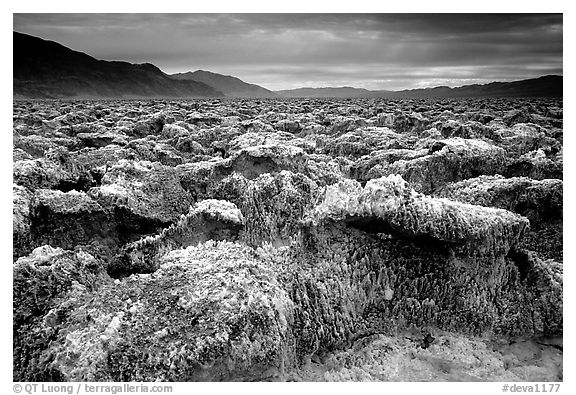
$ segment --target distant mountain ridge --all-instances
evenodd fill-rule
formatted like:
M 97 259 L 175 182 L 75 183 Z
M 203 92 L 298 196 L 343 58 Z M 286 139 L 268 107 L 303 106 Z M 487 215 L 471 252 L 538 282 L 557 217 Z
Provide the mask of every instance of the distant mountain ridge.
M 18 32 L 13 32 L 13 98 L 193 98 L 197 97 L 286 98 L 308 97 L 313 98 L 440 98 L 489 97 L 563 97 L 563 76 L 551 75 L 536 78 L 510 82 L 494 82 L 482 85 L 468 85 L 454 88 L 442 87 L 396 91 L 372 90 L 350 87 L 302 88 L 289 90 L 271 91 L 259 85 L 247 83 L 235 77 L 202 70 L 168 75 L 151 63 L 133 64 L 127 62 L 98 60 L 84 53 L 72 50 L 58 43 Z
M 202 70 L 196 70 L 198 71 L 191 72 L 172 74 L 171 77 L 178 80 L 190 80 L 204 83 L 224 93 L 227 97 L 236 98 L 269 98 L 278 97 L 277 94 L 267 89 L 255 84 L 247 83 L 236 77 L 220 74 Z
M 127 62 L 98 60 L 84 53 L 72 50 L 58 43 L 41 39 L 27 34 L 13 32 L 13 92 L 15 98 L 145 98 L 152 97 L 163 98 L 224 97 L 223 93 L 203 83 L 195 81 L 182 81 L 173 79 L 152 64 L 132 64 Z
M 549 75 L 536 78 L 509 82 L 494 82 L 482 85 L 478 84 L 452 88 L 446 86 L 398 91 L 377 90 L 373 91 L 364 89 L 348 87 L 332 88 L 304 88 L 276 91 L 281 97 L 306 97 L 317 98 L 321 97 L 350 98 L 427 98 L 504 97 L 563 97 L 563 76 Z
M 331 87 L 315 88 L 305 87 L 289 90 L 284 90 L 276 91 L 277 94 L 283 97 L 308 97 L 319 98 L 342 97 L 350 98 L 363 97 L 367 97 L 374 92 L 366 89 L 350 87 Z

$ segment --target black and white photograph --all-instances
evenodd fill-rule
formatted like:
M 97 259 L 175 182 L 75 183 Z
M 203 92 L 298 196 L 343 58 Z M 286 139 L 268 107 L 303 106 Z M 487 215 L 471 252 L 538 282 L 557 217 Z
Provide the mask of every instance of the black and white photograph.
M 12 377 L 14 393 L 86 393 L 111 391 L 97 383 L 118 384 L 127 392 L 172 392 L 164 383 L 216 382 L 502 382 L 493 392 L 563 392 L 563 172 L 563 13 L 386 13 L 380 13 L 12 13 Z

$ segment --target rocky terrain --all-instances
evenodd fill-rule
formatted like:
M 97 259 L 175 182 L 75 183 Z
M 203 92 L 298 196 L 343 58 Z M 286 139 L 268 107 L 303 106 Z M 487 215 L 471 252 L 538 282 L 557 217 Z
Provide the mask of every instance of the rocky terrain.
M 14 381 L 195 381 L 220 380 L 357 381 L 562 381 L 563 289 L 562 227 L 563 209 L 563 100 L 551 98 L 517 99 L 215 99 L 188 100 L 15 101 L 13 109 L 13 351 Z

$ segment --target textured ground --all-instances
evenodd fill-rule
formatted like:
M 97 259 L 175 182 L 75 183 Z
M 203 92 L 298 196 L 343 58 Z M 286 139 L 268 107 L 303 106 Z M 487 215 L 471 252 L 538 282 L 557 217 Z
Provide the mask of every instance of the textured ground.
M 212 100 L 182 101 L 14 101 L 13 155 L 14 379 L 20 381 L 43 380 L 182 381 L 213 380 L 562 381 L 562 254 L 563 182 L 562 101 L 554 99 L 426 100 Z

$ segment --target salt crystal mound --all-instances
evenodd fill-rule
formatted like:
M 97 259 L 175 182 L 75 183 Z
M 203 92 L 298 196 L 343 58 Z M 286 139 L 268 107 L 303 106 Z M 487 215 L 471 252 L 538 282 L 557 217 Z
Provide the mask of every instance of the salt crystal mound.
M 322 149 L 324 153 L 334 156 L 353 157 L 358 157 L 368 154 L 373 151 L 393 148 L 400 149 L 412 148 L 416 141 L 416 136 L 409 136 L 397 133 L 387 128 L 377 128 L 371 127 L 359 129 L 349 132 L 337 137 L 332 137 L 327 141 Z
M 451 182 L 458 181 L 476 176 L 480 174 L 496 174 L 502 172 L 506 163 L 506 157 L 504 149 L 486 141 L 480 140 L 457 138 L 452 138 L 438 141 L 430 147 L 428 155 L 414 158 L 401 159 L 389 164 L 384 163 L 377 175 L 384 176 L 395 174 L 401 175 L 410 185 L 414 189 L 419 192 L 430 194 L 438 188 Z
M 108 271 L 115 275 L 133 273 L 149 273 L 158 269 L 160 259 L 172 250 L 197 245 L 208 240 L 237 240 L 244 224 L 244 219 L 242 213 L 233 203 L 221 200 L 209 199 L 200 202 L 193 206 L 186 215 L 182 215 L 179 221 L 156 235 L 146 237 L 122 247 L 121 251 L 116 255 L 108 267 Z
M 101 182 L 101 186 L 91 188 L 87 193 L 105 208 L 114 208 L 123 210 L 136 217 L 154 220 L 164 223 L 176 221 L 182 213 L 186 212 L 192 201 L 191 197 L 181 186 L 178 172 L 173 168 L 156 162 L 127 160 L 122 159 L 108 169 Z
M 301 219 L 313 205 L 319 189 L 316 183 L 303 174 L 283 170 L 275 174 L 266 173 L 253 180 L 249 180 L 237 173 L 223 179 L 211 193 L 216 196 L 234 202 L 243 213 L 245 221 L 245 226 L 241 239 L 249 245 L 256 246 L 268 242 L 279 244 L 287 243 L 298 234 Z
M 501 145 L 511 157 L 518 157 L 529 152 L 540 148 L 549 151 L 557 152 L 561 148 L 561 144 L 555 139 L 547 135 L 549 133 L 546 129 L 535 124 L 529 124 L 519 123 L 514 125 L 511 129 L 506 128 L 496 131 L 496 135 L 499 137 Z
M 32 241 L 31 245 L 38 245 L 49 244 L 53 246 L 73 250 L 76 246 L 98 241 L 104 244 L 110 244 L 111 238 L 115 237 L 114 224 L 111 217 L 98 203 L 85 193 L 74 190 L 67 192 L 57 190 L 37 189 L 34 194 L 30 204 L 31 229 L 30 234 Z
M 180 183 L 185 190 L 191 193 L 193 197 L 200 199 L 211 198 L 210 193 L 222 181 L 228 176 L 239 175 L 249 180 L 254 180 L 261 176 L 273 175 L 286 171 L 296 174 L 300 173 L 321 185 L 333 182 L 341 177 L 340 169 L 336 161 L 316 161 L 304 152 L 302 148 L 290 145 L 270 145 L 260 145 L 241 149 L 233 153 L 231 157 L 225 159 L 215 158 L 205 161 L 183 164 L 176 167 L 180 177 Z
M 15 261 L 18 257 L 23 255 L 30 243 L 30 209 L 29 209 L 32 193 L 24 187 L 14 184 L 13 185 L 13 258 Z
M 525 233 L 520 247 L 539 252 L 540 258 L 551 258 L 557 261 L 563 261 L 563 254 L 562 249 L 557 247 L 562 246 L 563 222 L 563 181 L 558 179 L 550 179 L 536 180 L 525 177 L 515 177 L 507 178 L 498 175 L 494 176 L 482 176 L 450 184 L 438 190 L 435 195 L 457 201 L 491 207 L 496 207 L 506 209 L 527 217 L 530 221 L 530 229 Z
M 377 233 L 396 232 L 401 235 L 409 237 L 428 236 L 454 245 L 469 253 L 500 255 L 506 254 L 510 248 L 517 244 L 530 223 L 526 218 L 502 209 L 489 208 L 456 202 L 446 199 L 431 197 L 415 192 L 398 174 L 369 181 L 363 189 L 358 182 L 351 180 L 344 180 L 335 185 L 327 186 L 323 202 L 315 208 L 312 216 L 314 223 L 328 220 L 362 224 L 364 219 L 373 219 L 377 222 L 369 225 Z
M 562 218 L 563 188 L 563 181 L 558 179 L 552 179 L 536 180 L 525 177 L 516 177 L 506 178 L 500 175 L 484 176 L 465 180 L 450 184 L 439 190 L 436 196 L 462 202 L 490 207 L 497 207 L 516 212 L 529 218 L 532 224 L 536 222 L 543 222 L 554 219 Z
M 100 274 L 105 277 L 104 269 L 98 267 L 93 258 L 46 247 L 29 258 L 21 259 L 15 267 L 15 301 L 22 305 L 30 306 L 30 311 L 24 309 L 15 317 L 20 326 L 27 320 L 36 323 L 19 337 L 15 348 L 26 356 L 31 350 L 34 358 L 15 361 L 15 375 L 42 380 L 75 381 L 187 381 L 262 380 L 283 376 L 284 365 L 294 365 L 293 341 L 291 330 L 293 303 L 278 281 L 272 265 L 254 257 L 254 250 L 236 243 L 210 241 L 196 246 L 170 252 L 161 259 L 159 270 L 151 274 L 137 274 L 120 281 L 102 279 L 97 289 L 92 290 L 93 280 Z M 30 271 L 36 272 L 33 288 L 53 278 L 52 288 L 46 290 L 37 308 L 31 304 L 35 294 L 22 291 Z M 26 343 L 33 339 L 38 344 L 32 351 Z M 59 298 L 53 297 L 53 289 L 65 293 Z M 41 265 L 37 263 L 40 255 L 45 259 Z M 75 274 L 84 267 L 84 275 Z
M 298 147 L 309 153 L 313 153 L 316 147 L 314 139 L 297 138 L 291 133 L 279 131 L 280 132 L 248 132 L 233 139 L 227 144 L 226 151 L 232 152 L 236 152 L 246 148 L 263 145 L 288 145 Z
M 237 225 L 242 225 L 244 221 L 241 211 L 233 203 L 225 201 L 213 199 L 206 199 L 196 204 L 196 205 L 192 211 L 195 214 L 201 214 L 211 219 Z
M 502 173 L 507 177 L 518 177 L 523 176 L 537 180 L 550 179 L 563 179 L 563 168 L 562 151 L 560 151 L 555 155 L 547 155 L 545 151 L 539 148 L 539 149 L 529 152 L 517 158 L 509 158 L 504 172 Z
M 39 367 L 43 360 L 42 356 L 66 321 L 67 316 L 72 312 L 68 297 L 75 292 L 79 295 L 90 295 L 91 291 L 112 282 L 104 270 L 103 263 L 84 251 L 72 252 L 46 245 L 34 249 L 29 256 L 19 258 L 13 266 L 13 295 L 14 307 L 13 322 L 14 328 L 20 328 L 13 345 L 14 355 L 13 364 L 15 377 L 25 378 L 35 381 L 61 381 L 63 377 Z
M 85 193 L 74 190 L 67 192 L 63 192 L 58 190 L 38 189 L 34 197 L 33 207 L 44 206 L 49 207 L 52 212 L 60 214 L 77 214 L 83 212 L 97 213 L 103 211 L 102 207 Z
M 31 159 L 18 161 L 13 164 L 13 175 L 14 183 L 24 186 L 31 189 L 41 188 L 74 189 L 85 189 L 93 184 L 92 176 L 83 165 L 75 162 L 66 148 L 62 147 L 47 149 L 43 157 L 36 159 Z

